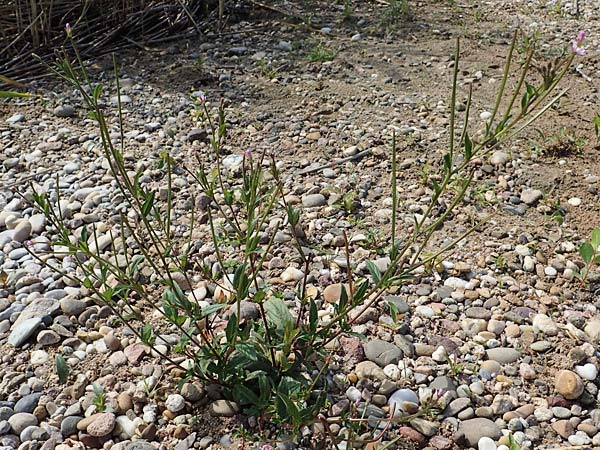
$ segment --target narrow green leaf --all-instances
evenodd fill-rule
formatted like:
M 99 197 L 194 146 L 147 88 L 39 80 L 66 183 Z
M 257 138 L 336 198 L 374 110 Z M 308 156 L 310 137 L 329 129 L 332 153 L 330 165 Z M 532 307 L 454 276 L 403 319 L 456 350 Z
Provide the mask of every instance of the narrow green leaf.
M 155 196 L 153 192 L 150 192 L 146 198 L 142 206 L 141 212 L 144 217 L 147 217 L 150 212 L 151 211 L 154 204 Z
M 470 138 L 469 137 L 468 133 L 465 132 L 464 144 L 465 148 L 465 156 L 466 160 L 470 160 L 472 156 L 472 152 L 473 144 Z
M 103 86 L 100 84 L 96 84 L 93 89 L 93 93 L 92 94 L 95 101 L 97 102 L 100 98 L 102 91 Z
M 224 308 L 229 307 L 229 305 L 227 304 L 222 303 L 218 304 L 213 304 L 202 308 L 201 313 L 201 317 L 199 318 L 204 318 L 208 317 Z
M 369 259 L 366 263 L 367 268 L 372 276 L 375 283 L 379 283 L 381 279 L 381 274 L 379 270 L 375 264 L 371 261 Z
M 447 171 L 451 170 L 452 164 L 451 156 L 449 153 L 445 153 L 443 158 L 444 162 L 444 167 L 446 171 Z
M 152 326 L 148 323 L 147 323 L 141 328 L 140 333 L 141 341 L 147 345 L 151 346 L 154 344 L 155 338 L 154 332 Z
M 233 344 L 236 342 L 238 326 L 237 318 L 237 314 L 232 314 L 229 318 L 225 331 L 226 339 L 229 344 Z
M 318 309 L 314 300 L 312 299 L 310 300 L 309 313 L 309 327 L 310 331 L 314 334 L 316 332 L 318 324 Z
M 592 231 L 591 240 L 591 244 L 596 252 L 600 246 L 600 228 L 596 228 Z
M 32 95 L 31 94 L 15 92 L 11 91 L 0 91 L 0 98 L 23 98 L 32 97 Z
M 69 369 L 66 361 L 62 355 L 56 355 L 55 362 L 55 366 L 56 372 L 59 378 L 59 382 L 64 385 L 67 381 L 69 373 Z
M 441 188 L 438 182 L 432 179 L 431 181 L 433 186 L 435 195 L 438 196 L 439 196 L 441 192 Z

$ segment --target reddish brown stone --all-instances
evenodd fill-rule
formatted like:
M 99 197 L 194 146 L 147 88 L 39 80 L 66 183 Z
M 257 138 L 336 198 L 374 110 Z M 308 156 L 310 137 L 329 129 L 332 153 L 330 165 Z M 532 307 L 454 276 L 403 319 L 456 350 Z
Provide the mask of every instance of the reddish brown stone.
M 147 346 L 141 343 L 135 343 L 128 346 L 123 350 L 130 364 L 134 364 L 139 363 L 141 359 L 145 356 L 148 350 Z
M 364 360 L 364 354 L 363 347 L 362 343 L 360 339 L 355 337 L 346 337 L 342 336 L 340 339 L 340 344 L 347 358 L 351 359 L 355 362 L 359 362 Z
M 424 445 L 426 440 L 425 436 L 416 430 L 411 427 L 402 426 L 399 430 L 399 434 L 402 436 L 419 444 L 422 446 Z

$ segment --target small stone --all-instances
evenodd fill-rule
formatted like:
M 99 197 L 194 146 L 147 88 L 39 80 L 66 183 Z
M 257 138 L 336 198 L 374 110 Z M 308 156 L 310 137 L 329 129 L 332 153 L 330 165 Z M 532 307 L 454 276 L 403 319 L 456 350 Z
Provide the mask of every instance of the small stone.
M 584 389 L 584 385 L 579 375 L 571 371 L 567 370 L 560 370 L 556 376 L 555 381 L 555 387 L 558 393 L 562 395 L 567 399 L 576 399 L 583 393 Z
M 121 366 L 126 364 L 128 360 L 124 352 L 122 351 L 116 351 L 109 356 L 108 361 L 108 362 L 111 366 L 116 367 Z
M 355 368 L 355 373 L 359 380 L 362 379 L 373 378 L 378 380 L 382 380 L 387 379 L 382 369 L 375 363 L 371 361 L 367 360 L 368 361 L 362 361 L 357 364 Z
M 576 366 L 575 369 L 576 373 L 583 379 L 592 381 L 596 379 L 598 372 L 598 370 L 594 364 L 589 363 L 582 366 Z
M 305 275 L 303 271 L 294 267 L 289 267 L 284 270 L 284 271 L 280 276 L 281 280 L 285 282 L 295 281 L 295 282 L 299 281 L 303 279 Z
M 190 291 L 192 288 L 189 277 L 185 274 L 181 272 L 171 272 L 171 277 L 175 283 L 177 283 L 182 290 L 185 291 Z
M 36 392 L 31 394 L 27 395 L 22 398 L 15 404 L 14 409 L 15 413 L 32 413 L 37 405 L 39 400 L 42 395 L 42 392 Z
M 248 49 L 249 48 L 242 46 L 238 46 L 240 47 L 233 47 L 229 49 L 229 53 L 232 55 L 241 56 L 247 53 Z
M 189 142 L 199 141 L 203 141 L 207 140 L 208 136 L 207 130 L 196 128 L 193 129 L 192 130 L 191 129 L 186 138 Z
M 145 440 L 137 440 L 127 444 L 127 445 L 124 450 L 156 450 L 157 448 L 149 442 Z
M 132 364 L 138 363 L 148 352 L 148 347 L 141 343 L 135 343 L 128 346 L 124 349 L 124 353 L 128 361 Z
M 484 418 L 475 418 L 462 421 L 459 426 L 455 438 L 456 441 L 460 443 L 465 443 L 472 447 L 476 447 L 480 439 L 484 437 L 490 438 L 493 440 L 499 439 L 502 435 L 500 428 L 491 420 Z
M 410 421 L 410 425 L 415 429 L 424 435 L 428 437 L 435 435 L 438 431 L 439 427 L 436 423 L 426 420 L 422 418 L 416 418 Z
M 115 431 L 123 438 L 128 439 L 135 435 L 136 429 L 136 424 L 128 417 L 124 415 L 116 417 L 115 422 Z
M 42 330 L 37 337 L 37 342 L 42 346 L 49 346 L 60 342 L 61 338 L 55 331 L 51 330 Z
M 175 413 L 179 412 L 185 408 L 185 400 L 183 396 L 179 394 L 172 394 L 167 397 L 165 404 L 168 410 Z
M 376 363 L 380 366 L 383 367 L 389 364 L 397 364 L 403 357 L 403 351 L 395 345 L 389 342 L 379 339 L 375 339 L 364 344 L 363 347 L 364 352 L 367 359 Z
M 411 410 L 411 405 L 419 405 L 419 399 L 417 395 L 412 390 L 408 389 L 401 389 L 396 391 L 389 397 L 388 402 L 389 407 L 390 411 L 394 410 L 394 415 L 397 416 L 401 414 L 402 412 L 407 413 Z
M 34 318 L 27 319 L 18 324 L 16 322 L 8 338 L 7 342 L 15 347 L 19 347 L 23 345 L 28 339 L 37 329 L 41 325 L 42 321 L 40 317 L 32 317 Z
M 29 221 L 23 219 L 14 229 L 13 240 L 21 243 L 30 238 L 32 230 L 32 227 Z
M 544 314 L 536 314 L 533 318 L 532 323 L 534 331 L 542 333 L 549 336 L 556 336 L 559 331 L 558 327 L 555 323 L 551 318 Z M 548 275 L 548 273 L 545 274 Z
M 83 301 L 68 295 L 60 300 L 60 307 L 63 313 L 69 316 L 79 316 L 86 308 L 86 302 Z
M 102 437 L 108 435 L 112 432 L 115 427 L 116 422 L 115 415 L 111 413 L 101 413 L 87 426 L 86 430 L 91 436 L 98 437 Z
M 496 347 L 498 348 L 494 348 L 486 350 L 486 355 L 489 360 L 493 360 L 501 364 L 510 364 L 515 362 L 520 358 L 520 353 L 516 350 L 512 348 Z
M 30 426 L 38 426 L 38 420 L 33 414 L 29 413 L 22 412 L 20 413 L 16 413 L 7 419 L 14 433 L 18 435 L 26 428 Z
M 240 411 L 240 406 L 236 403 L 231 401 L 225 400 L 216 400 L 211 403 L 210 408 L 210 412 L 213 416 L 224 417 L 232 417 Z
M 582 201 L 580 198 L 576 197 L 573 197 L 568 199 L 567 203 L 572 206 L 577 207 L 581 205 Z
M 543 198 L 543 194 L 540 190 L 526 189 L 521 194 L 520 199 L 521 201 L 529 206 L 532 206 L 536 204 L 539 200 Z
M 590 320 L 584 329 L 585 333 L 591 338 L 591 340 L 596 342 L 600 341 L 600 319 L 596 318 Z
M 558 406 L 556 406 L 551 409 L 553 416 L 560 419 L 565 419 L 571 417 L 571 413 L 570 409 Z
M 302 205 L 307 208 L 309 208 L 323 206 L 326 204 L 326 198 L 321 194 L 316 193 L 318 194 L 309 194 L 302 197 Z
M 493 165 L 497 166 L 501 166 L 505 165 L 508 161 L 509 160 L 509 156 L 506 152 L 500 151 L 495 151 L 492 155 L 490 159 L 490 163 Z
M 117 397 L 117 403 L 118 407 L 121 412 L 126 412 L 131 409 L 133 408 L 133 403 L 131 394 L 130 394 L 126 392 L 121 392 Z
M 73 117 L 75 114 L 75 108 L 70 105 L 66 104 L 64 105 L 60 105 L 55 108 L 54 107 L 53 113 L 55 116 L 63 118 Z
M 64 437 L 68 437 L 78 433 L 77 425 L 83 418 L 79 416 L 68 416 L 63 419 L 60 425 L 61 432 Z
M 49 360 L 49 353 L 43 350 L 36 350 L 31 352 L 30 357 L 30 362 L 32 366 L 36 366 L 44 364 Z
M 157 434 L 157 428 L 155 424 L 151 423 L 142 430 L 140 434 L 141 438 L 145 440 L 149 440 L 151 441 L 155 439 Z
M 25 116 L 22 114 L 15 114 L 5 120 L 7 123 L 12 124 L 13 124 L 24 121 L 25 120 Z
M 449 417 L 454 416 L 465 409 L 471 405 L 471 399 L 467 397 L 462 397 L 454 400 L 448 405 L 444 411 L 444 415 Z
M 553 344 L 551 342 L 547 341 L 537 341 L 533 343 L 532 343 L 530 347 L 533 351 L 540 353 L 545 352 L 553 348 Z
M 451 377 L 442 375 L 437 377 L 429 384 L 429 389 L 436 390 L 440 389 L 446 392 L 455 392 L 457 388 L 457 384 Z
M 181 395 L 187 400 L 193 403 L 203 398 L 205 394 L 201 387 L 195 383 L 184 383 L 181 389 Z
M 478 450 L 496 450 L 497 448 L 495 443 L 494 440 L 486 436 L 485 436 L 480 439 L 479 440 L 477 444 L 478 448 Z
M 559 420 L 551 424 L 552 427 L 555 432 L 565 439 L 568 439 L 575 431 L 572 424 L 569 420 Z

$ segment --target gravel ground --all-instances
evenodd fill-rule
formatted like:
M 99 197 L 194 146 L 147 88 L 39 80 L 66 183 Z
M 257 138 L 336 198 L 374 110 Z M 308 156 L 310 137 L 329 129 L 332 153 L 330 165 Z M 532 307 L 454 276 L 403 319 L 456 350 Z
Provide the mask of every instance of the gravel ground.
M 474 186 L 435 242 L 439 244 L 467 230 L 473 221 L 492 215 L 488 225 L 469 237 L 430 274 L 389 294 L 379 307 L 370 309 L 352 329 L 368 338 L 343 337 L 335 351 L 329 377 L 336 388 L 327 415 L 340 416 L 355 402 L 371 418 L 384 418 L 392 406 L 406 414 L 425 410 L 434 402 L 437 409 L 407 423 L 392 425 L 385 440 L 402 435 L 395 448 L 508 450 L 509 434 L 524 450 L 564 446 L 600 446 L 599 363 L 600 320 L 596 273 L 583 286 L 573 277 L 582 264 L 577 249 L 598 222 L 598 188 L 600 173 L 592 122 L 598 103 L 597 3 L 585 2 L 561 4 L 515 1 L 411 3 L 412 17 L 384 31 L 379 21 L 386 8 L 378 3 L 354 2 L 353 19 L 343 21 L 343 4 L 323 4 L 321 21 L 313 32 L 268 9 L 253 15 L 241 8 L 223 36 L 209 35 L 199 42 L 180 42 L 149 53 L 119 55 L 125 122 L 126 161 L 131 170 L 144 169 L 141 183 L 161 189 L 166 182 L 152 164 L 167 145 L 178 162 L 188 163 L 208 148 L 193 116 L 189 92 L 203 90 L 214 105 L 223 98 L 230 132 L 224 164 L 235 164 L 246 149 L 276 153 L 290 202 L 303 206 L 302 224 L 310 247 L 320 249 L 310 276 L 326 319 L 346 270 L 343 232 L 350 238 L 350 262 L 358 273 L 369 259 L 384 268 L 390 262 L 381 250 L 390 227 L 390 148 L 392 130 L 399 134 L 399 194 L 404 205 L 399 221 L 407 227 L 432 198 L 427 178 L 436 173 L 447 141 L 449 92 L 455 36 L 462 36 L 462 81 L 475 87 L 474 126 L 479 128 L 491 107 L 512 32 L 517 25 L 529 33 L 539 31 L 542 51 L 568 46 L 580 28 L 590 30 L 586 54 L 564 81 L 572 88 L 567 98 L 538 125 L 543 137 L 533 131 L 477 163 Z M 28 182 L 55 195 L 56 175 L 60 176 L 61 210 L 74 230 L 93 223 L 98 228 L 100 252 L 135 253 L 135 247 L 112 249 L 108 236 L 117 212 L 126 210 L 98 144 L 98 129 L 85 113 L 79 97 L 68 86 L 41 81 L 33 86 L 45 101 L 20 100 L 1 104 L 0 269 L 7 278 L 0 280 L 0 450 L 110 448 L 117 450 L 261 448 L 263 441 L 240 437 L 238 409 L 198 382 L 176 385 L 177 371 L 154 356 L 107 308 L 96 304 L 85 289 L 36 262 L 24 245 L 70 272 L 75 268 L 72 259 L 47 256 L 56 233 L 22 195 L 32 192 Z M 292 293 L 303 274 L 294 258 L 289 235 L 277 235 L 265 278 Z M 184 174 L 175 177 L 176 215 L 182 217 L 194 186 Z M 66 386 L 59 384 L 53 361 L 57 354 L 65 355 L 71 372 Z M 93 77 L 107 83 L 113 78 L 106 58 L 89 65 Z M 316 426 L 307 428 L 301 448 L 326 448 Z M 212 263 L 206 225 L 200 225 L 196 235 L 202 256 Z M 336 54 L 332 61 L 309 62 L 308 56 L 318 44 Z M 93 385 L 103 387 L 107 409 L 99 413 Z M 174 342 L 167 330 L 159 343 L 166 351 Z M 205 286 L 203 300 L 213 302 L 214 286 Z M 311 15 L 308 6 L 292 5 L 298 14 Z M 400 314 L 394 322 L 387 304 L 393 302 Z M 575 133 L 571 140 L 557 134 L 562 127 Z M 107 88 L 106 106 L 114 105 L 114 92 Z M 190 289 L 206 285 L 198 275 Z M 115 120 L 111 124 L 114 139 L 120 139 Z M 350 200 L 352 213 L 343 209 L 344 197 Z M 291 443 L 277 443 L 276 448 L 295 448 Z M 331 161 L 362 155 L 337 165 Z M 333 424 L 332 433 L 345 432 Z

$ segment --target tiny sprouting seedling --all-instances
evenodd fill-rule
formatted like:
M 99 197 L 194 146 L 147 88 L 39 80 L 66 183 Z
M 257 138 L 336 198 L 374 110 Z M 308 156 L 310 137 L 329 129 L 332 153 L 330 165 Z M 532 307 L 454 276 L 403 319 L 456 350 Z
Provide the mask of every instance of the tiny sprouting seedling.
M 540 154 L 554 158 L 564 158 L 569 156 L 580 155 L 585 147 L 587 143 L 586 139 L 578 135 L 574 130 L 562 126 L 557 132 L 547 137 L 541 130 L 536 130 L 540 136 L 539 143 L 535 146 Z
M 551 208 L 551 212 L 550 216 L 558 225 L 562 225 L 564 222 L 566 215 L 566 210 L 561 205 L 560 199 L 557 198 L 555 202 L 550 208 Z
M 323 62 L 332 61 L 336 56 L 336 52 L 333 50 L 327 47 L 322 43 L 319 43 L 312 47 L 308 55 L 308 60 L 311 62 Z
M 106 408 L 106 395 L 102 386 L 96 383 L 95 382 L 92 386 L 94 393 L 93 405 L 96 407 L 96 412 L 104 412 Z
M 345 21 L 351 21 L 354 15 L 354 10 L 352 0 L 344 0 L 343 12 L 342 13 L 344 22 Z
M 596 141 L 595 143 L 596 147 L 600 146 L 600 115 L 596 114 L 593 120 L 594 125 L 594 129 Z
M 596 228 L 592 231 L 591 238 L 582 243 L 579 249 L 579 252 L 585 264 L 584 268 L 580 272 L 575 275 L 584 285 L 588 277 L 593 265 L 597 265 L 600 264 L 600 255 L 598 251 L 600 247 L 600 228 Z
M 257 61 L 257 65 L 262 75 L 263 76 L 271 80 L 275 78 L 279 72 L 279 68 L 274 67 L 273 68 L 271 63 L 263 59 Z
M 494 262 L 497 268 L 502 271 L 506 269 L 508 267 L 508 263 L 506 259 L 503 255 L 500 255 L 495 258 Z
M 411 14 L 410 6 L 407 0 L 391 0 L 384 10 L 382 14 L 381 21 L 382 25 L 389 26 L 395 25 L 397 22 L 402 21 L 408 20 L 410 18 Z
M 194 61 L 193 64 L 193 68 L 195 71 L 200 73 L 204 71 L 206 64 L 206 60 L 202 56 L 198 56 Z

